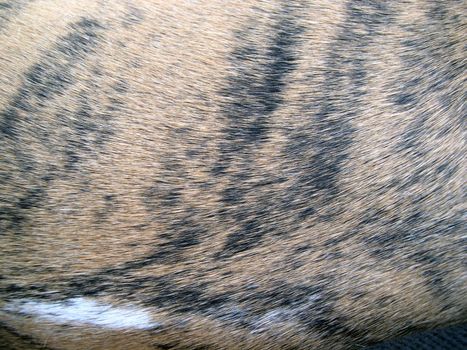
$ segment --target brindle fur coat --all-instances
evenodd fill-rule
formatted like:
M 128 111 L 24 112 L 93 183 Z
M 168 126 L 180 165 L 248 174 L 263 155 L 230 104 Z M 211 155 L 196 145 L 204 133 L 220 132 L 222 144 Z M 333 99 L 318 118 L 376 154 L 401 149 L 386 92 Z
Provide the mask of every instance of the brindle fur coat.
M 467 2 L 460 0 L 332 1 L 110 0 L 14 0 L 0 2 L 0 336 L 6 349 L 356 349 L 400 334 L 467 321 L 466 216 L 466 70 Z

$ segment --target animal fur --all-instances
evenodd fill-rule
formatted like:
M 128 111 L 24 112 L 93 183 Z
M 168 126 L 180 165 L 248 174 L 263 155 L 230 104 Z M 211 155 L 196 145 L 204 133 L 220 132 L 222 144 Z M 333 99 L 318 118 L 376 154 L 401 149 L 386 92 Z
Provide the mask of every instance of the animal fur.
M 0 7 L 0 336 L 8 349 L 358 349 L 397 335 L 467 321 L 466 219 L 465 190 L 466 168 L 465 87 L 467 22 L 465 1 L 404 0 L 390 1 L 324 0 L 282 1 L 163 0 L 97 1 L 1 1 Z

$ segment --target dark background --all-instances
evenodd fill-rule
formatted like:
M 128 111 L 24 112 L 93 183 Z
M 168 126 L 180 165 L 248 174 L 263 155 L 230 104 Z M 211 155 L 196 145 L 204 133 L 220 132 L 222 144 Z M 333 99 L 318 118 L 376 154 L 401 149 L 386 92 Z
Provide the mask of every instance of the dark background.
M 366 350 L 467 350 L 467 324 L 459 326 L 451 327 L 434 331 L 417 333 L 413 335 L 400 338 L 396 340 L 386 342 L 372 347 L 366 348 Z

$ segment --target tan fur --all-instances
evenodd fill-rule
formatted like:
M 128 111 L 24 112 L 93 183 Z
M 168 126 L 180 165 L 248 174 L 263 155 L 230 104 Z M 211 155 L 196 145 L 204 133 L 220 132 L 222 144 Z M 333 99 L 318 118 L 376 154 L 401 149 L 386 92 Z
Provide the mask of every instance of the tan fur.
M 465 210 L 465 65 L 466 9 L 464 1 L 205 1 L 10 1 L 0 11 L 0 171 L 0 323 L 8 348 L 93 349 L 338 349 L 357 348 L 411 331 L 466 321 Z M 11 303 L 32 299 L 60 303 L 79 295 L 108 305 L 141 306 L 162 326 L 156 329 L 115 331 L 75 323 L 63 325 L 11 310 Z

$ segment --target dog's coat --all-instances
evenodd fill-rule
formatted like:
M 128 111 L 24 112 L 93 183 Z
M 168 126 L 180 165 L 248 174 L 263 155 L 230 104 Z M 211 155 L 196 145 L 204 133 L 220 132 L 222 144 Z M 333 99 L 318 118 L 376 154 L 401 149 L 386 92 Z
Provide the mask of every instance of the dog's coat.
M 402 333 L 465 321 L 467 309 L 465 187 L 466 170 L 465 87 L 467 11 L 465 1 L 347 1 L 223 1 L 219 0 L 179 1 L 90 1 L 1 1 L 0 7 L 0 334 L 6 347 L 16 349 L 355 349 Z

